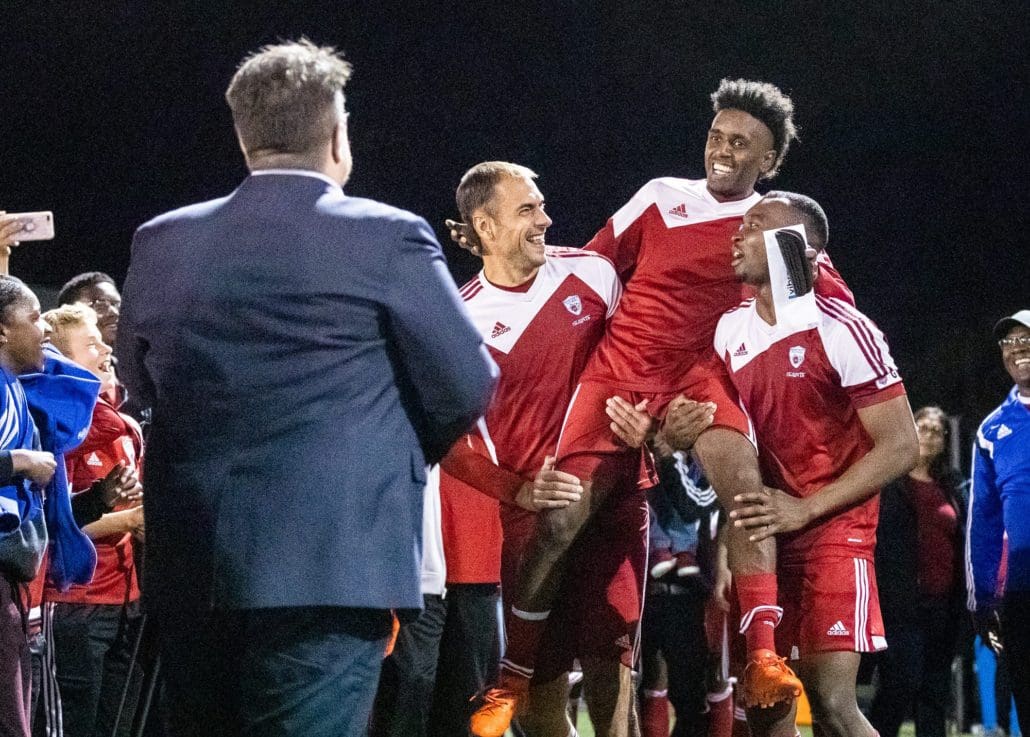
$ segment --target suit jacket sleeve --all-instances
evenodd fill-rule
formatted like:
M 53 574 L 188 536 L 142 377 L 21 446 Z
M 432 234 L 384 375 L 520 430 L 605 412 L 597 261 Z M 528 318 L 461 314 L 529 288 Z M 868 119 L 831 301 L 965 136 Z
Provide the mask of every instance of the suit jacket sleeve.
M 118 379 L 138 402 L 140 406 L 147 407 L 152 405 L 155 394 L 154 385 L 146 370 L 145 362 L 148 346 L 140 331 L 143 310 L 146 306 L 147 290 L 141 275 L 143 268 L 140 262 L 145 258 L 142 245 L 144 234 L 141 228 L 133 237 L 131 262 L 122 291 L 123 298 L 119 320 L 116 350 Z
M 418 219 L 404 232 L 389 269 L 389 285 L 386 302 L 392 329 L 393 350 L 405 372 L 412 394 L 409 410 L 428 463 L 438 463 L 456 439 L 470 427 L 486 410 L 499 372 L 469 319 L 445 263 L 441 249 L 425 221 Z

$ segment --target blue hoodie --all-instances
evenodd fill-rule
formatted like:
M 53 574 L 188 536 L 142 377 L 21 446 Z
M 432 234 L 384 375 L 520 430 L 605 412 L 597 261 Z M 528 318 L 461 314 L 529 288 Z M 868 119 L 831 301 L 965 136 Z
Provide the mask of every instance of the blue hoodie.
M 27 580 L 38 567 L 47 536 L 40 523 L 42 500 L 39 490 L 27 478 L 16 474 L 8 479 L 9 483 L 0 485 L 0 531 L 3 535 L 2 565 L 4 573 L 13 575 L 19 580 Z M 28 410 L 25 393 L 17 378 L 4 367 L 0 367 L 0 450 L 36 449 L 38 441 L 35 426 Z
M 44 510 L 50 542 L 49 579 L 59 591 L 65 591 L 73 584 L 86 584 L 92 579 L 97 560 L 95 548 L 87 536 L 80 530 L 73 517 L 64 454 L 79 446 L 88 433 L 94 408 L 101 384 L 93 374 L 66 358 L 50 345 L 44 349 L 45 361 L 43 372 L 20 375 L 19 379 L 25 391 L 31 413 L 39 430 L 42 449 L 54 454 L 57 466 L 54 476 L 46 490 Z

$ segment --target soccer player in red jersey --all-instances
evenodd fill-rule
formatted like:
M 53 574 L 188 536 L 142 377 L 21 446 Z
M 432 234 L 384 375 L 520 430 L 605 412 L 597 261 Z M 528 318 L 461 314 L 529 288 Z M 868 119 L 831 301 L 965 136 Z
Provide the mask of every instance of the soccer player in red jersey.
M 798 237 L 780 245 L 796 298 L 808 299 L 807 313 L 787 320 L 787 299 L 775 304 L 764 232 L 799 224 L 805 226 L 811 260 L 826 246 L 828 227 L 824 211 L 813 199 L 792 193 L 772 191 L 748 211 L 732 245 L 732 268 L 739 278 L 756 290 L 756 296 L 721 316 L 713 341 L 755 429 L 763 478 L 770 489 L 738 496 L 733 526 L 757 540 L 778 539 L 778 571 L 783 620 L 776 631 L 779 652 L 789 652 L 807 689 L 818 734 L 834 737 L 870 737 L 876 733 L 858 709 L 854 689 L 861 654 L 886 648 L 873 564 L 880 486 L 910 470 L 918 459 L 918 440 L 905 391 L 881 331 L 846 300 L 813 293 L 804 242 Z M 755 724 L 749 715 L 753 733 L 763 733 L 770 725 Z
M 724 80 L 712 97 L 715 111 L 705 150 L 706 180 L 656 179 L 645 185 L 585 247 L 611 259 L 625 287 L 622 302 L 576 388 L 559 440 L 557 468 L 583 480 L 583 502 L 538 515 L 538 528 L 519 578 L 508 641 L 509 655 L 493 698 L 517 703 L 524 695 L 544 627 L 566 565 L 565 558 L 595 508 L 628 483 L 636 468 L 636 459 L 610 430 L 609 407 L 644 406 L 656 418 L 675 417 L 683 397 L 717 404 L 713 425 L 699 437 L 694 449 L 726 510 L 735 508 L 738 494 L 763 490 L 750 428 L 722 367 L 710 346 L 719 315 L 740 301 L 741 288 L 724 254 L 746 211 L 761 198 L 753 189 L 760 179 L 772 177 L 782 163 L 795 132 L 792 101 L 770 83 Z M 744 698 L 751 705 L 778 702 L 800 694 L 800 682 L 775 654 L 773 630 L 779 619 L 775 571 L 775 543 L 771 539 L 754 545 L 741 530 L 730 530 L 728 543 L 750 656 L 760 674 Z M 827 259 L 822 259 L 817 290 L 851 298 Z
M 483 270 L 460 290 L 471 318 L 502 372 L 492 404 L 475 432 L 456 444 L 441 466 L 447 473 L 500 500 L 504 540 L 501 575 L 509 628 L 519 614 L 511 606 L 521 564 L 535 531 L 537 510 L 578 504 L 581 491 L 577 478 L 553 470 L 553 454 L 567 406 L 580 376 L 618 303 L 623 288 L 609 259 L 593 252 L 545 246 L 545 233 L 551 222 L 532 170 L 504 162 L 483 162 L 465 173 L 455 195 L 460 212 L 474 230 L 474 251 L 483 257 Z M 599 734 L 626 735 L 634 702 L 631 676 L 641 604 L 646 551 L 646 498 L 633 477 L 623 492 L 610 497 L 596 510 L 587 533 L 569 553 L 574 575 L 559 583 L 560 601 L 547 625 L 536 670 L 519 674 L 533 683 L 527 708 L 519 709 L 520 724 L 530 735 L 566 737 L 572 728 L 567 716 L 568 673 L 576 656 L 583 665 L 591 717 Z M 509 709 L 486 698 L 485 712 L 471 724 L 474 734 L 501 736 L 513 713 L 503 714 L 503 727 L 494 729 L 492 715 L 496 708 Z M 519 668 L 504 658 L 502 668 Z M 641 454 L 634 455 L 639 470 Z

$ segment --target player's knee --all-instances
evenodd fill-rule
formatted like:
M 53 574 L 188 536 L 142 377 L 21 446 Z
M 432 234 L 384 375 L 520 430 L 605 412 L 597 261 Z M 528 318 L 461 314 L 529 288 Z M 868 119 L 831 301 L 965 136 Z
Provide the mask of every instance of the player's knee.
M 568 512 L 567 508 L 545 510 L 540 513 L 538 524 L 539 535 L 538 540 L 546 549 L 555 553 L 561 553 L 567 550 L 574 542 L 581 528 L 580 520 Z
M 831 686 L 810 684 L 806 688 L 806 693 L 809 697 L 813 718 L 817 721 L 831 725 L 839 724 L 845 719 L 849 709 L 856 709 L 857 705 L 854 693 L 848 689 L 836 688 Z

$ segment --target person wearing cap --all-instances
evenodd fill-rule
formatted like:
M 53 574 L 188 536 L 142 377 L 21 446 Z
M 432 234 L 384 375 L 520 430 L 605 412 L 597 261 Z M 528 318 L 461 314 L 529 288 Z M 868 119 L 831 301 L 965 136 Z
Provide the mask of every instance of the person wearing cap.
M 1030 309 L 1023 309 L 999 321 L 992 332 L 1000 347 L 1003 365 L 1015 383 L 1004 402 L 983 421 L 978 429 L 973 456 L 973 473 L 970 494 L 966 550 L 968 605 L 982 639 L 999 653 L 1004 649 L 1009 667 L 1020 727 L 1025 734 L 1030 728 Z M 1008 571 L 1003 595 L 997 595 L 997 579 L 1004 541 L 1008 539 Z

